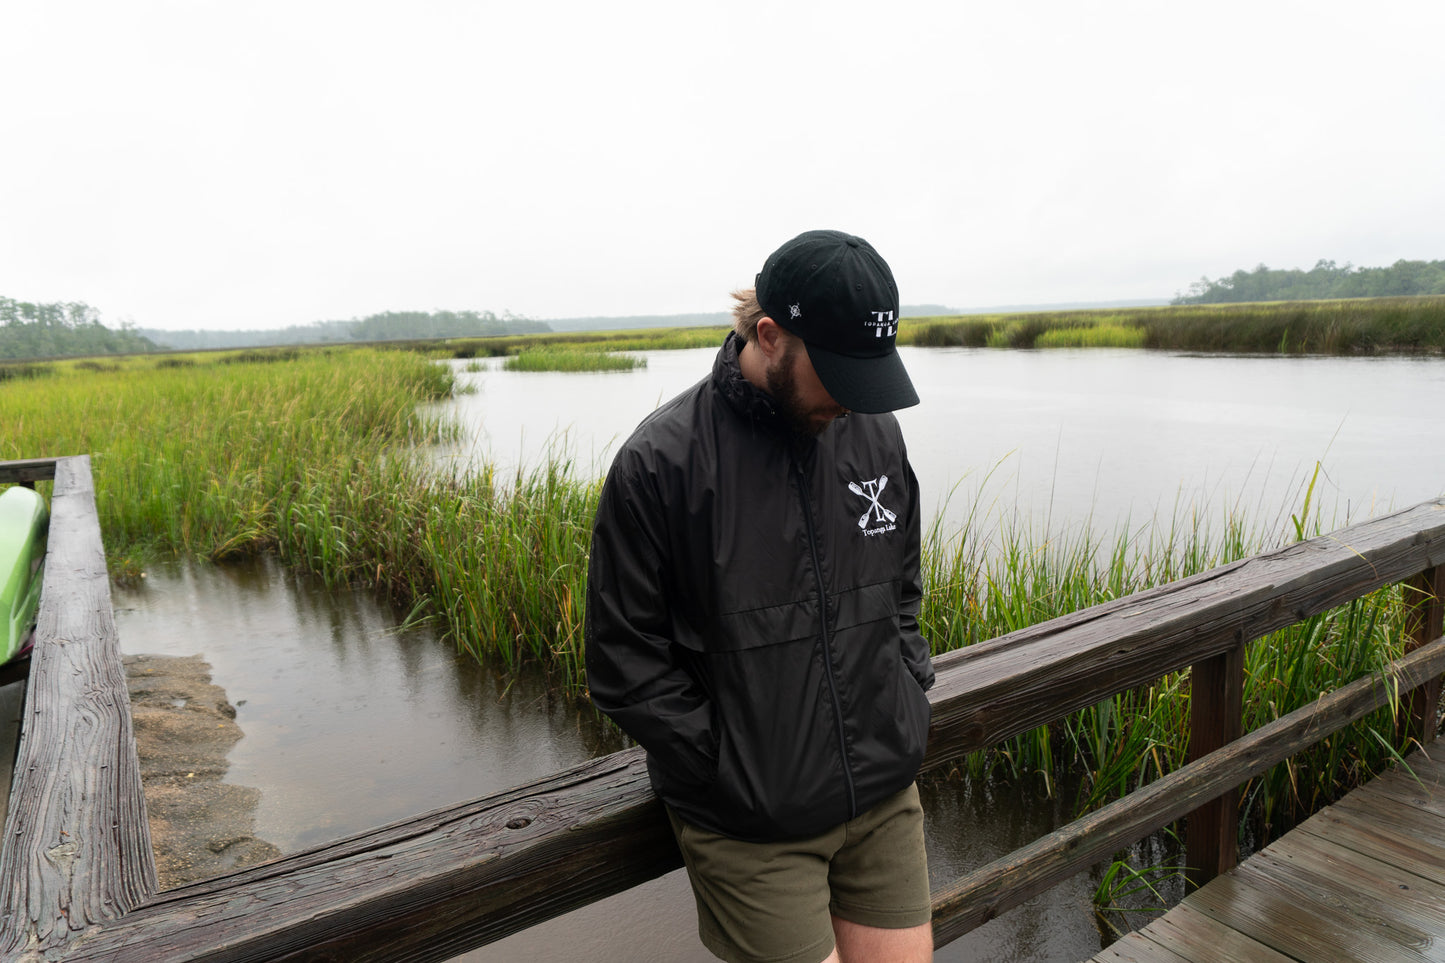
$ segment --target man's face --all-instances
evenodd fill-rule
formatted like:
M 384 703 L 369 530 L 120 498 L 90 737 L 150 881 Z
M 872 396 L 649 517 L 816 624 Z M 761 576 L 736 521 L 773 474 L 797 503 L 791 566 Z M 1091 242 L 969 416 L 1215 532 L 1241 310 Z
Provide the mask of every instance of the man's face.
M 833 420 L 844 413 L 844 409 L 831 397 L 818 378 L 802 342 L 795 338 L 789 338 L 781 355 L 768 365 L 765 372 L 767 389 L 791 427 L 799 433 L 814 436 L 821 434 Z

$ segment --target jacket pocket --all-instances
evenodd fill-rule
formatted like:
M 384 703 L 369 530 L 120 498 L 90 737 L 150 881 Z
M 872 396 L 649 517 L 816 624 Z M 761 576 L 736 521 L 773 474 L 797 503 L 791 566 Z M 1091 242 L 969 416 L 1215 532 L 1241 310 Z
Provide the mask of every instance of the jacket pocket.
M 717 778 L 710 790 L 711 800 L 726 831 L 744 838 L 774 838 L 810 834 L 846 817 L 846 797 L 837 728 L 815 621 L 804 635 L 763 644 L 753 636 L 751 645 L 707 653 L 708 673 L 715 690 L 719 753 Z
M 724 613 L 717 616 L 713 625 L 705 628 L 705 650 L 710 653 L 738 651 L 814 640 L 818 636 L 821 625 L 818 603 L 814 597 Z

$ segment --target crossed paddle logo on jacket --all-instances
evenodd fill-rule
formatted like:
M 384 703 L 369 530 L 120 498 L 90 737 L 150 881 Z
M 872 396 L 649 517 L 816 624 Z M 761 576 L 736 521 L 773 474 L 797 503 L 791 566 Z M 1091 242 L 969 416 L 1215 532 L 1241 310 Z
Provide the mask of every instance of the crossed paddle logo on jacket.
M 848 485 L 849 490 L 858 496 L 868 499 L 869 503 L 859 518 L 857 526 L 861 529 L 867 529 L 871 520 L 876 525 L 893 525 L 897 519 L 896 514 L 881 504 L 880 497 L 888 482 L 888 476 L 882 474 L 879 478 L 858 483 L 850 481 Z

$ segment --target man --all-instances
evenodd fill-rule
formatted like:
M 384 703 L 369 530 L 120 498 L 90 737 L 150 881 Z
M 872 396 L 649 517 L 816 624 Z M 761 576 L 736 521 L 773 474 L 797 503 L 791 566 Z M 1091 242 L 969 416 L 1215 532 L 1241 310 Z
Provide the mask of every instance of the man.
M 646 749 L 651 783 L 667 808 L 696 896 L 701 940 L 714 954 L 727 961 L 898 961 L 931 959 L 929 890 L 915 777 L 926 745 L 932 672 L 928 645 L 918 630 L 920 498 L 893 410 L 919 402 L 894 346 L 900 299 L 889 267 L 865 240 L 835 231 L 812 231 L 794 238 L 768 257 L 752 291 L 736 292 L 735 327 L 716 358 L 711 375 L 646 418 L 617 454 L 602 492 L 592 539 L 586 621 L 586 661 L 592 700 Z

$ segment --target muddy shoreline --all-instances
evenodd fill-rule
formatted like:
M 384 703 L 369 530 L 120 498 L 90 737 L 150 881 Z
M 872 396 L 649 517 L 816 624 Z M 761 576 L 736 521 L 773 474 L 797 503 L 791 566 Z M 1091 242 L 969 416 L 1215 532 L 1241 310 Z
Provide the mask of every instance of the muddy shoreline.
M 162 891 L 280 857 L 279 848 L 255 836 L 254 818 L 261 790 L 225 783 L 228 752 L 245 735 L 235 721 L 236 711 L 222 688 L 211 683 L 211 666 L 200 656 L 133 655 L 124 658 L 136 743 L 159 884 Z

